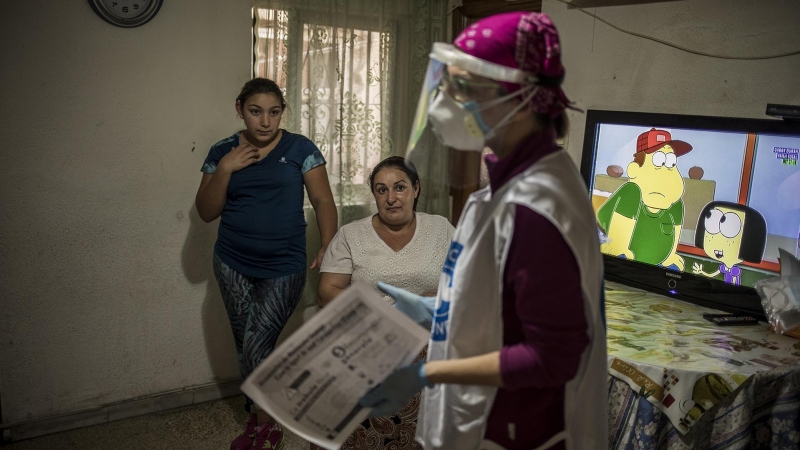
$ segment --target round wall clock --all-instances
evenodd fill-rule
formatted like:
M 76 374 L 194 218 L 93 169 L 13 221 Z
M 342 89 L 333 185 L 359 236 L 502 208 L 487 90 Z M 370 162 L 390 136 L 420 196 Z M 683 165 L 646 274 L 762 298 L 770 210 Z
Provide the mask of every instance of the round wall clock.
M 113 25 L 121 27 L 129 28 L 141 26 L 151 20 L 158 12 L 164 0 L 88 0 L 94 11 L 105 21 Z

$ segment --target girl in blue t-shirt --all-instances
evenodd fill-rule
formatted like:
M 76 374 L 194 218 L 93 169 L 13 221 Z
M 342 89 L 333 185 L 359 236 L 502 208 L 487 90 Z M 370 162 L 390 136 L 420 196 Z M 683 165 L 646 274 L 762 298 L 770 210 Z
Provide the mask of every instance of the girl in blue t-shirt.
M 247 377 L 272 350 L 279 335 L 300 300 L 306 277 L 305 223 L 303 208 L 305 187 L 316 214 L 322 247 L 309 268 L 318 268 L 329 243 L 336 232 L 337 214 L 326 171 L 324 158 L 314 143 L 305 137 L 279 128 L 286 105 L 280 88 L 272 80 L 257 78 L 246 83 L 236 101 L 236 111 L 245 124 L 245 129 L 216 143 L 211 149 L 202 167 L 203 176 L 196 198 L 196 207 L 201 218 L 208 223 L 221 216 L 213 261 L 213 267 L 232 328 L 242 377 Z M 274 449 L 283 439 L 282 429 L 272 418 L 248 399 L 246 407 L 250 413 L 245 432 L 233 441 L 230 450 L 262 448 L 268 440 Z

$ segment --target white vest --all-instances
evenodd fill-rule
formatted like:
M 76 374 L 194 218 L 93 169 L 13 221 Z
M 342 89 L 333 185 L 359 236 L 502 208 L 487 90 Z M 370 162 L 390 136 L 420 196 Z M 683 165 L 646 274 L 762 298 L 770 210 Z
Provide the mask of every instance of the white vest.
M 430 361 L 476 356 L 499 350 L 502 346 L 502 282 L 505 264 L 514 230 L 515 205 L 526 206 L 551 221 L 561 233 L 574 255 L 579 266 L 590 345 L 583 352 L 577 375 L 565 385 L 565 429 L 539 448 L 546 449 L 562 439 L 566 440 L 567 450 L 607 448 L 607 375 L 606 340 L 601 308 L 602 260 L 596 225 L 587 189 L 570 157 L 562 150 L 544 157 L 493 194 L 487 188 L 470 195 L 454 236 L 439 284 L 435 315 L 428 355 Z M 424 391 L 420 410 L 416 436 L 426 450 L 438 449 L 461 450 L 500 447 L 491 443 L 481 444 L 497 388 L 488 386 L 441 384 Z M 536 424 L 518 424 L 518 426 L 536 426 Z M 547 255 L 530 255 L 543 258 Z

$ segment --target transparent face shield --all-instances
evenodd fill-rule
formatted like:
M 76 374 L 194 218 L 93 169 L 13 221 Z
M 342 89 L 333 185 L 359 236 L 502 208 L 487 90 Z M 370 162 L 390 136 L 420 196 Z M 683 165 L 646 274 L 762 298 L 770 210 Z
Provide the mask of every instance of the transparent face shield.
M 431 58 L 429 62 L 416 110 L 415 116 L 413 121 L 406 154 L 407 158 L 411 157 L 415 148 L 419 145 L 427 126 L 428 120 L 428 108 L 431 101 L 436 97 L 439 92 L 443 72 L 446 70 L 446 65 L 442 62 L 435 59 Z
M 434 43 L 410 134 L 405 157 L 425 173 L 425 165 L 439 165 L 438 175 L 448 180 L 451 187 L 459 188 L 474 184 L 480 170 L 480 152 L 486 152 L 486 141 L 497 137 L 513 114 L 520 109 L 535 92 L 535 79 L 521 71 L 481 60 L 465 53 L 450 44 Z M 497 81 L 502 81 L 523 85 L 521 89 L 508 95 Z M 449 161 L 447 148 L 469 151 L 474 154 L 463 155 L 459 152 L 450 154 L 456 161 Z M 523 98 L 516 108 L 499 105 L 508 104 L 514 98 Z

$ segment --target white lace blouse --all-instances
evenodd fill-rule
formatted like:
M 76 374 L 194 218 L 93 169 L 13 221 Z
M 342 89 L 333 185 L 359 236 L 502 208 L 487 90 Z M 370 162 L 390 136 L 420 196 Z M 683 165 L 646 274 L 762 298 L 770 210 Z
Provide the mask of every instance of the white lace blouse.
M 393 250 L 379 237 L 372 224 L 372 216 L 343 226 L 335 236 L 329 245 L 320 268 L 321 272 L 351 274 L 351 281 L 362 281 L 374 287 L 378 280 L 421 295 L 435 295 L 444 261 L 455 229 L 445 217 L 417 212 L 416 217 L 417 222 L 414 236 L 404 248 L 397 252 Z M 384 297 L 391 302 L 389 296 Z

